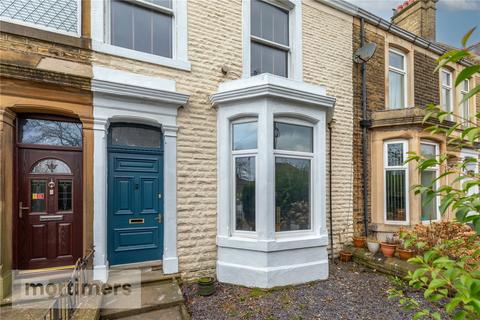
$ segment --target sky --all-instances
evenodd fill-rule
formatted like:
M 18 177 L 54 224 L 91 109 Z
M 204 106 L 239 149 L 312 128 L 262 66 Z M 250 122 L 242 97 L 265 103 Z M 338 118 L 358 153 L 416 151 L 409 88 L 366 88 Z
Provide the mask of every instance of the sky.
M 445 43 L 453 46 L 460 47 L 460 42 L 464 34 L 474 26 L 479 26 L 471 38 L 470 44 L 480 41 L 480 0 L 440 0 L 437 4 L 437 41 Z M 403 3 L 406 0 L 346 0 L 389 21 L 393 13 L 392 9 Z

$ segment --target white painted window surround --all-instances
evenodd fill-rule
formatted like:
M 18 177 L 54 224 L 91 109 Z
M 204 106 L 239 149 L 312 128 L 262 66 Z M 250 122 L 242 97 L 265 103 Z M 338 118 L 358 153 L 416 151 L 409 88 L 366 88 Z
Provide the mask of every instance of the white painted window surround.
M 218 91 L 210 98 L 217 109 L 218 183 L 218 227 L 217 242 L 218 248 L 217 277 L 221 281 L 249 286 L 270 287 L 323 279 L 328 275 L 327 250 L 328 239 L 326 225 L 326 140 L 327 124 L 332 114 L 335 100 L 327 96 L 324 87 L 309 84 L 268 74 L 263 74 L 244 79 L 235 80 L 220 84 Z M 283 232 L 275 232 L 275 174 L 274 123 L 275 119 L 310 125 L 314 131 L 312 162 L 312 186 L 311 229 Z M 234 231 L 233 188 L 231 137 L 231 122 L 253 118 L 258 120 L 258 146 L 256 154 L 256 230 L 249 232 Z
M 116 46 L 110 44 L 110 29 L 109 24 L 110 0 L 93 0 L 91 3 L 91 28 L 92 46 L 93 50 L 121 57 L 152 63 L 168 67 L 189 71 L 191 70 L 191 65 L 188 59 L 188 41 L 187 18 L 187 10 L 188 0 L 174 0 L 172 9 L 173 15 L 173 39 L 172 58 L 169 58 Z
M 288 77 L 295 80 L 303 80 L 302 46 L 302 0 L 260 0 L 289 11 L 289 42 L 288 67 Z M 242 0 L 242 18 L 243 58 L 242 77 L 247 78 L 251 76 L 251 7 L 251 0 Z
M 95 247 L 94 272 L 95 279 L 106 280 L 109 265 L 107 254 L 107 141 L 108 126 L 114 122 L 137 123 L 160 127 L 164 137 L 164 239 L 163 273 L 178 273 L 176 206 L 176 147 L 177 127 L 176 120 L 178 107 L 185 105 L 189 96 L 175 91 L 175 81 L 154 77 L 139 75 L 117 70 L 94 66 L 92 83 L 94 123 L 94 243 Z

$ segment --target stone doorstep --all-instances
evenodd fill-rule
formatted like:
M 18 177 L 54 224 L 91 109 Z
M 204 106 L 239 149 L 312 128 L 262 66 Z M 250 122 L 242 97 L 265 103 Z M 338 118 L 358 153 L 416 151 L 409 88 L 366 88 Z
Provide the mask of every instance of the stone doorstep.
M 388 258 L 384 257 L 380 252 L 374 255 L 366 249 L 362 248 L 356 248 L 352 246 L 345 246 L 344 249 L 346 251 L 352 253 L 353 261 L 360 264 L 383 273 L 395 276 L 402 278 L 406 276 L 409 271 L 415 271 L 417 267 L 407 262 L 396 257 Z
M 175 281 L 164 281 L 160 282 L 151 282 L 142 284 L 141 286 L 132 288 L 132 294 L 140 294 L 141 298 L 141 306 L 137 308 L 127 309 L 123 306 L 128 305 L 129 296 L 111 297 L 104 297 L 102 305 L 101 318 L 104 319 L 115 319 L 128 317 L 130 316 L 153 312 L 154 311 L 177 307 L 181 308 L 184 302 L 183 295 L 177 282 Z
M 161 270 L 154 270 L 150 271 L 142 270 L 141 273 L 141 279 L 140 284 L 146 284 L 155 282 L 174 281 L 180 281 L 182 276 L 178 273 L 165 275 Z M 110 270 L 109 275 L 109 282 L 114 283 L 117 279 L 117 282 L 121 280 L 122 271 L 129 270 L 127 269 L 117 269 L 115 270 Z M 138 281 L 133 281 L 132 284 L 138 284 Z

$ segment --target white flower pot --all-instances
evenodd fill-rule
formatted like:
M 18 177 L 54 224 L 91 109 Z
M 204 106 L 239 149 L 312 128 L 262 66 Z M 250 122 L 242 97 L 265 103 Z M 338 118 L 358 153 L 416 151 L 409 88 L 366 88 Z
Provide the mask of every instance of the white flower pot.
M 380 247 L 380 243 L 378 242 L 368 242 L 367 240 L 367 245 L 368 249 L 372 254 L 376 254 L 379 251 Z

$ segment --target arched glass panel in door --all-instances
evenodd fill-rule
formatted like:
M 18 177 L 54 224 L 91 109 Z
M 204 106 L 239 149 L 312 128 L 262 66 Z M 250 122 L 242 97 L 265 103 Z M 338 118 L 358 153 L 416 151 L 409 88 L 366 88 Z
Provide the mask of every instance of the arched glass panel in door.
M 72 174 L 71 170 L 68 165 L 64 162 L 60 160 L 56 159 L 45 159 L 38 162 L 34 166 L 32 170 L 31 169 L 31 173 L 36 174 Z

